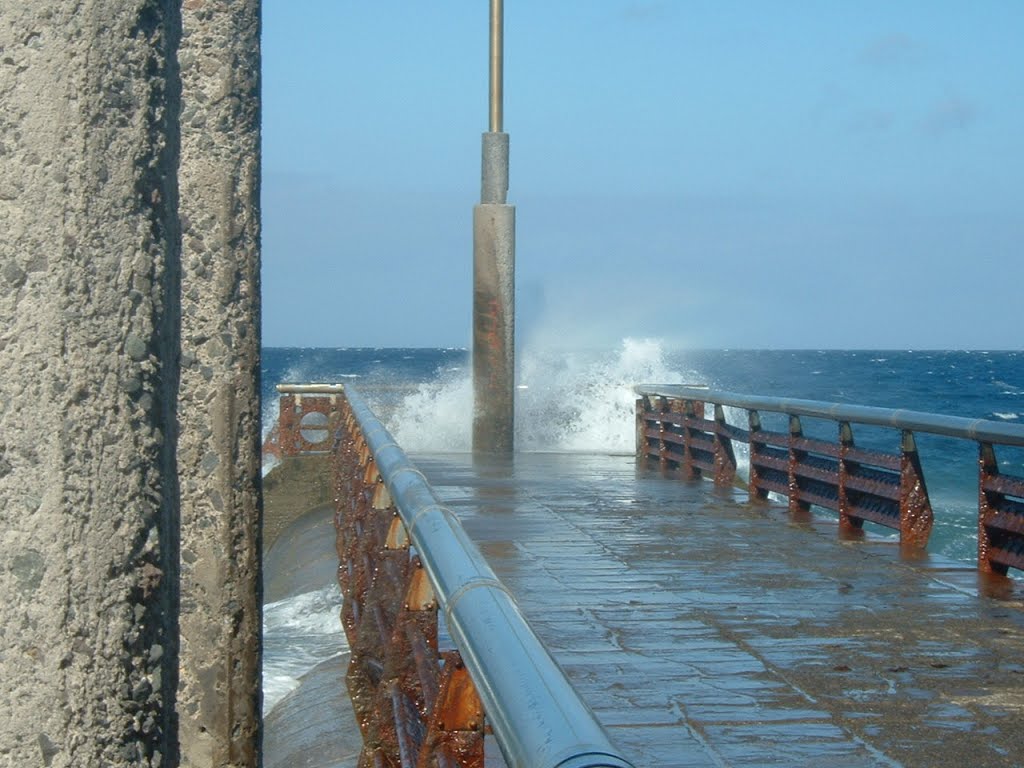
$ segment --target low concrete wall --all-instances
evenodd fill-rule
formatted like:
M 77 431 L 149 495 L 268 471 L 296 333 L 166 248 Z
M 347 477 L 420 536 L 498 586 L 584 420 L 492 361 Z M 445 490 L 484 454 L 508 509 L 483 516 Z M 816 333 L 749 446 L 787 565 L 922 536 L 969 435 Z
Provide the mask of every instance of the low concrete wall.
M 264 480 L 263 549 L 268 551 L 285 529 L 312 509 L 332 502 L 333 498 L 328 456 L 310 455 L 285 458 L 267 474 Z

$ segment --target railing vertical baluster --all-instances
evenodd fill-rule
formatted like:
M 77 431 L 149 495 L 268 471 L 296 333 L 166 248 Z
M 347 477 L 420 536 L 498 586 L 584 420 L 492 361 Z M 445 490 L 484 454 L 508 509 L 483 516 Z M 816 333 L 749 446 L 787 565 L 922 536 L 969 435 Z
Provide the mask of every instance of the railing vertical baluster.
M 683 416 L 682 422 L 679 427 L 683 443 L 682 448 L 682 460 L 679 467 L 686 479 L 692 479 L 700 476 L 699 470 L 694 468 L 692 460 L 692 444 L 689 420 L 693 414 L 692 401 L 673 399 L 671 405 L 673 411 Z
M 647 423 L 647 415 L 649 398 L 642 396 L 635 401 L 635 455 L 638 460 L 646 460 L 649 449 L 649 442 L 646 435 Z
M 659 440 L 658 444 L 659 466 L 663 471 L 667 468 L 669 459 L 668 454 L 669 450 L 668 445 L 664 438 L 666 430 L 666 424 L 663 418 L 659 420 Z M 669 401 L 665 398 L 658 398 L 658 410 L 660 414 L 665 414 L 669 412 L 671 407 Z
M 850 498 L 850 491 L 847 486 L 849 477 L 856 475 L 859 464 L 850 460 L 848 456 L 855 443 L 852 428 L 849 422 L 842 420 L 839 424 L 839 445 L 838 478 L 839 535 L 843 538 L 860 538 L 864 535 L 862 518 L 851 515 L 852 502 Z
M 933 524 L 933 514 L 913 432 L 909 430 L 902 430 L 901 442 L 900 497 L 900 539 L 902 547 L 912 549 L 924 549 L 927 544 Z
M 282 458 L 286 456 L 293 456 L 297 454 L 300 443 L 299 425 L 301 417 L 300 411 L 301 395 L 286 394 L 281 396 L 279 409 L 278 430 L 278 442 Z
M 384 704 L 376 695 L 388 666 L 388 647 L 396 621 L 399 599 L 405 588 L 409 566 L 408 551 L 387 548 L 390 523 L 394 515 L 389 496 L 375 491 L 381 480 L 371 455 L 364 462 L 356 465 L 354 489 L 347 528 L 349 562 L 354 564 L 353 578 L 349 581 L 342 616 L 350 642 L 351 653 L 347 679 L 350 696 L 367 745 L 372 749 L 383 748 L 386 755 L 397 748 L 393 730 L 381 711 Z
M 989 482 L 999 474 L 998 463 L 993 443 L 979 442 L 979 476 L 978 493 L 979 501 L 978 524 L 978 568 L 982 573 L 1006 575 L 1008 568 L 1005 564 L 991 562 L 991 550 L 993 546 L 992 536 L 989 526 L 998 511 L 1000 503 L 1003 499 L 1001 494 L 986 489 Z
M 690 480 L 702 478 L 702 471 L 694 464 L 693 447 L 693 433 L 695 429 L 693 422 L 698 418 L 696 404 L 693 400 L 687 399 L 682 401 L 682 409 L 685 419 L 683 426 L 684 452 L 683 469 L 685 478 Z M 701 418 L 703 415 L 703 408 L 701 403 Z M 672 401 L 678 404 L 679 401 Z
M 748 410 L 749 446 L 749 478 L 748 482 L 749 492 L 749 501 L 754 502 L 765 501 L 768 497 L 768 490 L 761 485 L 760 480 L 759 460 L 761 452 L 757 438 L 762 428 L 759 412 L 755 410 Z
M 727 424 L 723 405 L 714 404 L 714 415 L 716 424 L 715 447 L 715 484 L 722 486 L 729 486 L 734 483 L 737 469 L 737 465 L 731 438 L 726 433 Z
M 791 415 L 789 419 L 789 440 L 788 450 L 789 454 L 788 469 L 788 506 L 791 514 L 804 515 L 809 512 L 810 504 L 800 498 L 801 491 L 797 471 L 807 453 L 796 448 L 796 441 L 803 437 L 802 425 L 799 416 Z
M 403 598 L 394 621 L 390 639 L 386 646 L 384 669 L 376 709 L 380 722 L 379 727 L 391 756 L 399 756 L 402 766 L 414 766 L 426 737 L 426 727 L 420 715 L 436 702 L 439 672 L 438 660 L 437 601 L 418 557 L 408 561 L 408 550 L 401 550 L 401 555 L 406 558 Z
M 474 684 L 463 664 L 460 653 L 456 650 L 442 653 L 442 669 L 437 704 L 433 709 L 416 768 L 432 768 L 436 765 L 456 765 L 465 768 L 482 768 L 484 761 L 483 707 Z

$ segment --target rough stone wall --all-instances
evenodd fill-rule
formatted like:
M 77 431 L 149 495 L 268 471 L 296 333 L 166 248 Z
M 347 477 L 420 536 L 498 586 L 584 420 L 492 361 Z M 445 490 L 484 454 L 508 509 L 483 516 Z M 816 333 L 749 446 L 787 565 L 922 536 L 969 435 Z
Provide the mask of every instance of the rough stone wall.
M 0 766 L 166 766 L 173 662 L 176 542 L 171 522 L 177 505 L 171 440 L 177 358 L 174 341 L 177 250 L 174 167 L 176 150 L 173 57 L 174 4 L 155 1 L 0 0 L 0 597 Z
M 182 11 L 182 39 L 179 57 L 182 73 L 181 155 L 180 168 L 183 278 L 182 307 L 182 358 L 178 455 L 182 493 L 181 522 L 181 670 L 178 700 L 182 765 L 191 766 L 255 766 L 258 746 L 261 614 L 259 540 L 260 427 L 259 386 L 259 3 L 254 0 L 184 0 Z
M 0 0 L 0 766 L 250 766 L 259 762 L 259 287 L 258 283 L 259 81 L 259 0 Z

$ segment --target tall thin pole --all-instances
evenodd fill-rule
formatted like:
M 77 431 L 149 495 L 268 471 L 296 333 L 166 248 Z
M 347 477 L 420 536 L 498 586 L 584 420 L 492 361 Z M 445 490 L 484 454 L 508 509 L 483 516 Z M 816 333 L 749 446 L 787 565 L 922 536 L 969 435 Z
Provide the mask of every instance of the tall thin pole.
M 490 112 L 489 131 L 493 133 L 500 133 L 504 130 L 502 124 L 503 116 L 503 0 L 491 0 L 490 5 Z
M 510 454 L 514 446 L 514 302 L 515 208 L 507 203 L 509 172 L 509 137 L 503 130 L 503 0 L 490 0 L 490 30 L 489 131 L 482 135 L 481 203 L 474 207 L 473 223 L 474 231 L 473 369 L 474 391 L 473 452 Z

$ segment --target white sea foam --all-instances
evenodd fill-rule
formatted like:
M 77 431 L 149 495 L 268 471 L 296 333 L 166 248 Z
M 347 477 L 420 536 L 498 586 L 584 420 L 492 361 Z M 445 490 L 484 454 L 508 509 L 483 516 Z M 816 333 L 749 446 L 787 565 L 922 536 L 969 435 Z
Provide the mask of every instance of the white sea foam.
M 275 396 L 267 399 L 263 404 L 261 417 L 263 422 L 261 424 L 262 438 L 265 441 L 273 428 L 277 425 L 280 411 L 280 398 Z
M 261 420 L 262 438 L 265 442 L 273 427 L 277 425 L 280 409 L 280 399 L 276 395 L 266 399 L 262 405 Z M 300 364 L 290 367 L 278 383 L 291 383 L 308 381 L 317 377 L 312 376 L 308 366 Z
M 626 338 L 615 351 L 587 352 L 527 348 L 523 353 L 518 373 L 516 412 L 516 444 L 521 451 L 631 452 L 635 449 L 634 384 L 693 382 L 697 374 L 680 372 L 667 365 L 660 340 Z M 399 444 L 409 451 L 461 452 L 470 450 L 472 422 L 472 383 L 469 371 L 453 371 L 430 383 L 424 384 L 404 399 L 388 421 L 388 427 Z
M 1015 412 L 994 412 L 993 415 L 997 418 L 1003 420 L 1014 420 L 1019 418 L 1021 416 Z
M 266 399 L 262 404 L 261 423 L 262 440 L 265 442 L 272 430 L 278 423 L 280 412 L 280 398 L 276 395 Z M 311 363 L 292 365 L 278 383 L 299 383 L 321 379 L 322 375 L 319 371 L 311 369 Z M 262 476 L 266 477 L 269 472 L 281 462 L 278 458 L 264 454 L 262 458 Z M 343 374 L 342 377 L 349 377 Z
M 415 391 L 405 397 L 388 420 L 387 427 L 399 444 L 407 451 L 464 452 L 470 449 L 473 397 L 471 376 L 465 371 L 456 370 L 446 372 L 440 378 L 418 386 Z
M 733 441 L 733 446 L 737 467 L 737 475 L 745 482 L 749 481 L 749 443 Z M 745 429 L 749 429 L 749 419 L 748 412 L 744 409 L 728 406 L 723 406 L 724 413 L 727 424 Z M 708 417 L 713 417 L 713 405 L 706 404 L 706 413 Z
M 262 420 L 261 426 L 262 440 L 264 443 L 269 436 L 272 430 L 278 424 L 280 409 L 280 401 L 278 397 L 272 397 L 263 403 L 261 418 Z M 271 470 L 280 463 L 280 458 L 264 453 L 262 455 L 262 476 L 266 477 Z
M 302 676 L 318 664 L 347 650 L 347 641 L 342 629 L 339 616 L 342 599 L 337 583 L 333 583 L 323 588 L 264 605 L 263 624 L 263 680 L 264 714 L 268 713 L 280 700 L 297 687 Z
M 626 338 L 615 351 L 600 353 L 584 353 L 544 350 L 525 352 L 518 379 L 528 388 L 520 391 L 517 406 L 517 443 L 522 450 L 632 453 L 635 449 L 635 394 L 632 388 L 638 384 L 679 384 L 689 377 L 667 366 L 662 344 L 659 340 Z
M 270 471 L 280 464 L 280 459 L 272 455 L 263 454 L 262 458 L 261 477 L 266 477 Z

